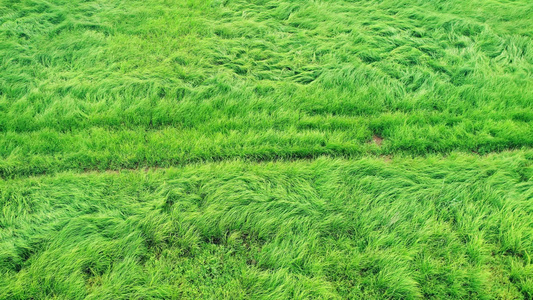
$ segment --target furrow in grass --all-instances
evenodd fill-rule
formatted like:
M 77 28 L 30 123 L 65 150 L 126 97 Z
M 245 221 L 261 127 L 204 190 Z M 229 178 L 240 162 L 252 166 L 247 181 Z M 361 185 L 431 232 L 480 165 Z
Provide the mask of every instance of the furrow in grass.
M 56 131 L 46 130 L 24 134 L 20 133 L 0 133 L 0 171 L 1 177 L 23 176 L 55 172 L 65 170 L 98 170 L 180 165 L 201 161 L 214 161 L 238 158 L 247 158 L 251 160 L 267 160 L 305 158 L 311 158 L 323 155 L 354 157 L 365 155 L 388 155 L 392 154 L 425 155 L 429 153 L 448 153 L 452 151 L 473 151 L 481 154 L 509 149 L 530 148 L 533 144 L 532 126 L 522 131 L 511 126 L 512 131 L 490 134 L 469 134 L 461 128 L 454 128 L 456 135 L 449 134 L 440 127 L 420 128 L 416 130 L 409 128 L 392 131 L 379 137 L 380 141 L 379 146 L 374 140 L 367 128 L 354 128 L 350 131 L 346 130 L 332 130 L 328 131 L 288 129 L 281 131 L 274 130 L 260 131 L 230 131 L 207 134 L 203 131 L 171 129 L 145 131 L 145 129 L 112 131 L 101 128 L 80 131 L 60 133 Z

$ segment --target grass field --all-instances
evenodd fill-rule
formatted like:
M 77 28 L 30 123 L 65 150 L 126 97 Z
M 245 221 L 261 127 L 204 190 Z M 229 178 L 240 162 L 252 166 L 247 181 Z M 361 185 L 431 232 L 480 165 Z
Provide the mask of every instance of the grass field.
M 252 299 L 533 299 L 533 10 L 532 0 L 380 0 L 0 0 L 0 299 Z

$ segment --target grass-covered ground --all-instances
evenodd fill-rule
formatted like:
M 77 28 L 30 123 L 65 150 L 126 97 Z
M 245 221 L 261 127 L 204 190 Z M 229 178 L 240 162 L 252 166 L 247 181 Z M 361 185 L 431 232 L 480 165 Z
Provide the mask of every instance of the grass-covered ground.
M 533 7 L 530 0 L 387 0 L 381 1 L 315 0 L 0 0 L 0 299 L 262 298 L 387 299 L 399 298 L 470 299 L 533 299 Z
M 0 296 L 7 299 L 56 297 L 67 299 L 168 298 L 340 298 L 475 298 L 519 299 L 533 296 L 533 267 L 530 256 L 533 252 L 533 182 L 532 151 L 515 151 L 481 157 L 475 155 L 453 154 L 448 157 L 436 156 L 425 158 L 368 158 L 353 160 L 322 158 L 312 161 L 257 163 L 234 161 L 143 171 L 71 173 L 4 181 L 1 185 L 0 202 L 3 207 L 0 241 Z

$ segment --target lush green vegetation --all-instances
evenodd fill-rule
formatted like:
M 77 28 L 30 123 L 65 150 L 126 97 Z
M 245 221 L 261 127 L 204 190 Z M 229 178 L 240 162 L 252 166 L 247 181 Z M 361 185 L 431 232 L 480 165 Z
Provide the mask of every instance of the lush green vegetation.
M 230 157 L 252 157 L 258 159 L 313 157 L 321 154 L 350 155 L 371 152 L 388 154 L 400 151 L 418 154 L 456 150 L 487 152 L 533 145 L 533 87 L 532 4 L 528 1 L 503 3 L 482 1 L 358 1 L 3 1 L 0 55 L 2 59 L 0 83 L 0 154 L 4 158 L 0 167 L 2 176 L 43 173 L 53 169 L 103 169 L 142 166 L 165 166 L 196 160 L 224 159 Z M 365 144 L 374 135 L 384 138 L 383 149 L 371 151 Z
M 315 0 L 0 0 L 0 299 L 147 298 L 467 298 L 529 299 L 533 297 L 533 170 L 533 2 L 528 0 L 387 0 L 383 1 Z
M 352 160 L 322 158 L 312 161 L 257 163 L 232 161 L 141 172 L 135 171 L 78 174 L 69 172 L 57 175 L 4 181 L 1 186 L 0 202 L 4 208 L 0 243 L 0 297 L 12 299 L 55 297 L 71 299 L 89 296 L 94 299 L 197 297 L 216 298 L 344 298 L 404 298 L 431 297 L 443 299 L 456 298 L 529 298 L 533 293 L 533 266 L 529 258 L 533 250 L 533 212 L 532 151 L 516 151 L 483 157 L 460 154 L 422 158 L 393 158 L 390 162 L 379 158 Z

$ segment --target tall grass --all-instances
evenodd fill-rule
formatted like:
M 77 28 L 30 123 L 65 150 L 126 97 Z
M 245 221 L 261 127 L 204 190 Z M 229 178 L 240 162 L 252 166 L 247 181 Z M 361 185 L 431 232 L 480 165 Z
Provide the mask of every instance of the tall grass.
M 112 150 L 123 143 L 122 135 L 142 136 L 146 130 L 147 140 L 174 144 L 173 149 L 187 157 L 243 157 L 231 150 L 237 148 L 248 155 L 264 156 L 265 149 L 254 144 L 271 143 L 293 155 L 309 148 L 314 155 L 366 151 L 362 145 L 376 135 L 385 139 L 386 151 L 404 151 L 418 154 L 459 150 L 485 153 L 533 145 L 533 47 L 531 43 L 533 6 L 528 0 L 505 3 L 480 1 L 253 1 L 3 1 L 0 17 L 0 74 L 0 155 L 5 160 L 2 173 L 11 174 L 13 168 L 42 170 L 51 167 L 40 164 L 32 165 L 26 159 L 29 155 L 58 166 L 76 148 L 77 154 L 94 153 L 89 161 L 81 159 L 70 165 L 131 165 L 124 157 L 138 156 L 149 143 L 140 143 L 133 153 L 122 154 Z M 198 136 L 198 148 L 207 149 L 223 140 L 219 150 L 205 151 L 205 156 L 192 149 L 190 136 Z M 163 165 L 173 164 L 176 157 L 156 148 L 156 155 Z M 85 148 L 83 138 L 106 149 Z M 155 165 L 142 157 L 134 162 L 147 166 Z M 59 143 L 50 154 L 50 141 Z M 91 138 L 94 130 L 104 137 Z
M 0 298 L 17 299 L 56 297 L 72 299 L 220 298 L 273 298 L 406 299 L 423 298 L 528 299 L 533 296 L 533 269 L 531 263 L 533 224 L 532 151 L 514 151 L 482 157 L 455 153 L 444 157 L 345 160 L 322 158 L 312 161 L 256 163 L 229 161 L 166 169 L 80 174 L 68 172 L 55 175 L 0 182 L 0 200 L 4 216 L 0 221 Z
M 0 299 L 310 299 L 533 299 L 533 166 L 533 1 L 460 0 L 314 0 L 0 0 Z

